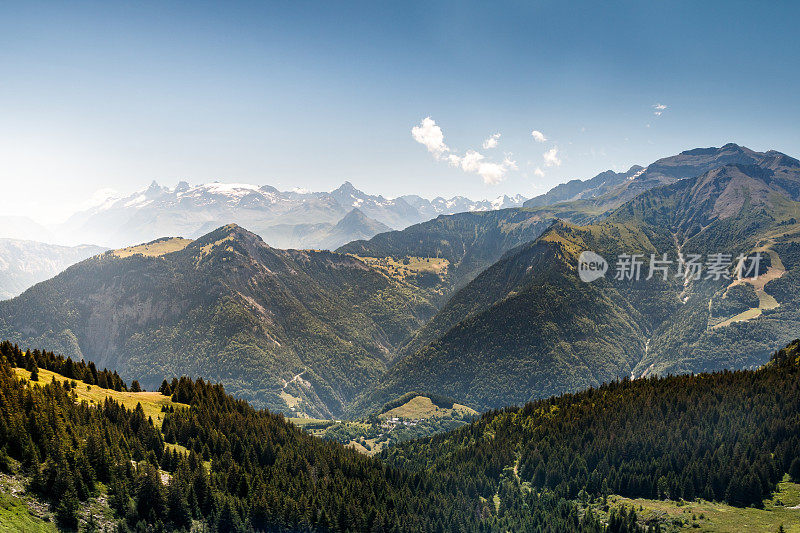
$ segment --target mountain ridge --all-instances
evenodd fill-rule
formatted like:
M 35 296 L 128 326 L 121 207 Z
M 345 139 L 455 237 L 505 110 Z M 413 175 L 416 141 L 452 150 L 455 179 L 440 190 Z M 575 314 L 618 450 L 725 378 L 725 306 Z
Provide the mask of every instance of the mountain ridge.
M 281 250 L 268 246 L 260 237 L 231 223 L 167 253 L 159 253 L 157 241 L 147 254 L 135 253 L 122 258 L 112 251 L 74 265 L 54 278 L 33 287 L 14 300 L 0 303 L 0 331 L 16 342 L 52 345 L 67 355 L 95 360 L 99 364 L 117 369 L 125 376 L 137 376 L 147 388 L 157 386 L 166 375 L 184 373 L 224 382 L 232 392 L 260 406 L 287 412 L 291 404 L 312 415 L 333 417 L 365 386 L 382 372 L 398 346 L 435 310 L 421 290 L 386 276 L 353 257 L 325 251 Z M 302 382 L 292 382 L 291 377 L 305 371 Z
M 103 247 L 88 245 L 82 245 L 71 247 L 47 244 L 41 242 L 0 238 L 0 301 L 17 296 L 33 285 L 51 278 L 69 266 L 82 260 L 105 251 Z
M 404 348 L 404 355 L 369 393 L 362 396 L 354 410 L 374 406 L 407 390 L 436 391 L 474 408 L 489 409 L 588 386 L 628 375 L 674 372 L 696 372 L 759 365 L 769 354 L 769 341 L 787 342 L 800 325 L 791 294 L 800 287 L 799 262 L 783 252 L 799 239 L 800 163 L 789 157 L 762 159 L 762 166 L 730 164 L 646 192 L 627 202 L 606 218 L 586 227 L 557 221 L 535 241 L 512 250 L 458 291 Z M 743 304 L 753 295 L 750 283 L 742 284 L 741 302 L 726 302 L 731 281 L 702 279 L 683 284 L 676 279 L 629 282 L 608 277 L 590 284 L 579 282 L 576 268 L 581 251 L 591 250 L 609 259 L 623 254 L 670 254 L 674 261 L 680 252 L 725 253 L 732 257 L 764 248 L 764 262 L 787 273 L 772 277 L 764 291 L 780 294 L 775 302 L 737 323 L 713 320 L 712 311 Z M 603 371 L 572 372 L 585 364 L 581 357 L 600 358 L 586 367 Z M 561 311 L 564 301 L 571 302 L 571 311 Z M 621 324 L 633 328 L 622 334 Z M 713 348 L 721 344 L 729 347 L 724 351 Z

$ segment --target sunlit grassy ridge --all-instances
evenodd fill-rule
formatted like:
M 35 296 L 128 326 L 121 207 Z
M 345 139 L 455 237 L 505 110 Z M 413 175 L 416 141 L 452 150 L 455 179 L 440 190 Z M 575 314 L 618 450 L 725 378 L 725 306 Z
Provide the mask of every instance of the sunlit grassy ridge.
M 134 255 L 140 254 L 146 257 L 156 257 L 182 250 L 192 242 L 192 240 L 178 237 L 172 238 L 164 238 L 153 241 L 149 243 L 118 249 L 110 252 L 117 257 L 124 258 Z
M 106 398 L 114 400 L 130 409 L 134 409 L 137 404 L 141 404 L 146 416 L 151 417 L 156 426 L 160 427 L 163 420 L 162 407 L 166 406 L 181 407 L 188 407 L 188 405 L 172 402 L 171 397 L 163 395 L 158 392 L 136 392 L 118 391 L 102 388 L 96 385 L 90 385 L 77 381 L 77 386 L 73 389 L 77 396 L 77 401 L 85 401 L 93 405 L 102 405 Z M 74 381 L 64 376 L 44 369 L 39 369 L 38 380 L 40 384 L 50 383 L 54 379 L 58 382 L 69 382 Z M 32 373 L 22 368 L 14 368 L 17 376 L 29 382 Z
M 431 273 L 441 277 L 446 276 L 449 263 L 448 259 L 437 257 L 412 257 L 400 258 L 384 257 L 384 258 L 361 256 L 350 254 L 358 259 L 383 272 L 392 277 L 395 277 L 404 281 L 411 275 L 422 273 Z

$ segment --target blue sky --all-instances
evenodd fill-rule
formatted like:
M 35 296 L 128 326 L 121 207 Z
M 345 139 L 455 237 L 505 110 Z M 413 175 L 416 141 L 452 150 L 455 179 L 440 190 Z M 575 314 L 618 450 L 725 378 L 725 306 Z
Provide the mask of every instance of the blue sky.
M 609 168 L 621 170 L 690 148 L 736 142 L 758 150 L 775 149 L 800 156 L 798 87 L 800 79 L 800 41 L 797 37 L 797 3 L 698 2 L 397 2 L 56 3 L 6 2 L 0 5 L 0 192 L 13 214 L 35 211 L 50 219 L 61 218 L 102 187 L 130 193 L 154 180 L 173 186 L 180 178 L 195 183 L 217 180 L 329 191 L 347 179 L 369 193 L 484 197 L 520 193 L 530 197 L 571 178 L 587 178 Z M 429 117 L 416 140 L 411 131 Z M 500 132 L 497 147 L 483 142 Z M 531 131 L 541 131 L 547 141 L 537 142 Z M 436 144 L 439 129 L 447 150 Z

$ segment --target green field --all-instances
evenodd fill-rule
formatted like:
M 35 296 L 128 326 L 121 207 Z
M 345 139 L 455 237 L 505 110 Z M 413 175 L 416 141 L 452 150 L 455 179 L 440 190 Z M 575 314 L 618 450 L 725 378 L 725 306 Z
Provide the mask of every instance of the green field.
M 658 520 L 667 531 L 679 531 L 683 529 L 691 529 L 697 531 L 721 533 L 754 532 L 775 533 L 782 524 L 787 533 L 800 533 L 800 484 L 792 483 L 786 478 L 779 486 L 778 492 L 769 500 L 764 500 L 764 509 L 732 507 L 723 503 L 700 500 L 689 502 L 682 502 L 642 499 L 631 499 L 618 496 L 609 496 L 609 503 L 613 506 L 621 506 L 634 507 L 641 520 Z

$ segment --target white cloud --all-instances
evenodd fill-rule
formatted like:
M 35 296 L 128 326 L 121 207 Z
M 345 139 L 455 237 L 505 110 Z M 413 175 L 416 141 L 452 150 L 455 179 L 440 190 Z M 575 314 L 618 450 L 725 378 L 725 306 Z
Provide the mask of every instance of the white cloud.
M 485 156 L 475 150 L 470 149 L 462 156 L 451 152 L 450 148 L 444 143 L 442 130 L 431 117 L 427 117 L 417 126 L 413 127 L 411 131 L 414 140 L 426 146 L 429 152 L 433 154 L 436 159 L 442 161 L 447 161 L 450 166 L 459 168 L 465 172 L 480 175 L 486 184 L 496 184 L 503 180 L 508 171 L 517 169 L 516 162 L 512 160 L 510 154 L 506 155 L 501 163 L 487 161 Z M 488 138 L 483 144 L 484 148 L 493 148 L 497 146 L 500 134 L 496 133 Z
M 659 103 L 657 103 L 652 106 L 654 110 L 654 115 L 657 116 L 661 116 L 663 113 L 668 107 L 669 106 Z
M 499 133 L 495 133 L 489 137 L 484 141 L 482 145 L 484 149 L 490 149 L 494 148 L 498 145 L 499 139 L 502 135 Z
M 501 163 L 486 161 L 484 155 L 474 150 L 467 150 L 464 156 L 460 157 L 454 154 L 449 155 L 448 160 L 451 166 L 458 167 L 466 172 L 480 175 L 486 184 L 496 184 L 502 181 L 509 170 L 513 170 L 517 169 L 516 161 L 515 163 L 508 154 Z
M 555 146 L 543 153 L 543 159 L 546 167 L 560 166 L 562 162 L 558 155 L 558 148 L 559 147 Z
M 531 134 L 535 141 L 541 143 L 546 142 L 547 140 L 546 136 L 540 131 L 536 130 L 532 130 Z
M 544 177 L 545 175 L 544 171 L 539 167 L 537 167 L 534 171 L 534 175 L 536 175 L 538 177 Z
M 443 133 L 441 129 L 431 117 L 426 117 L 419 125 L 412 128 L 411 132 L 414 140 L 426 146 L 429 152 L 433 153 L 438 157 L 450 150 L 443 142 Z

